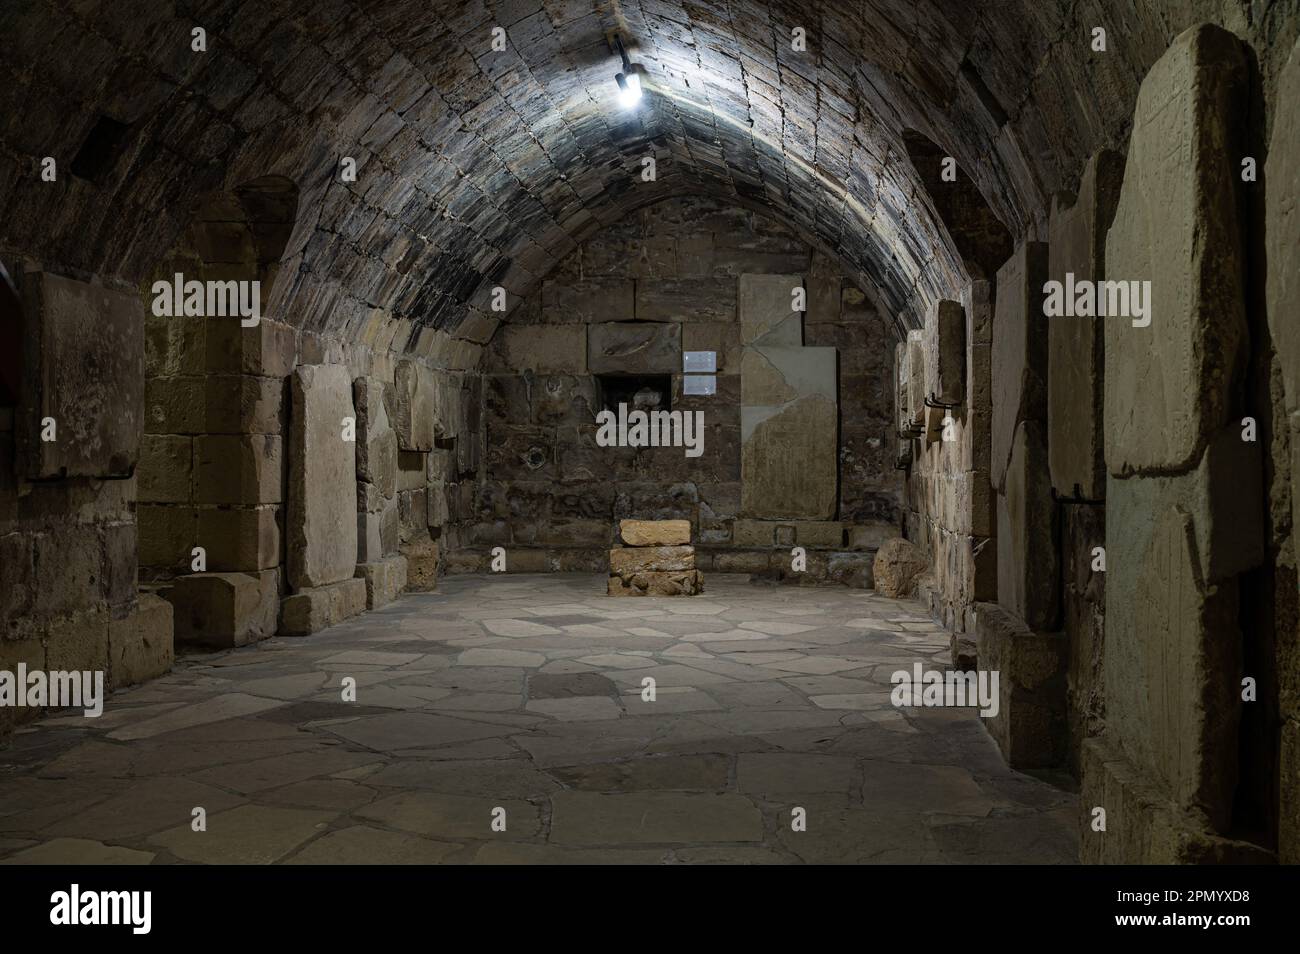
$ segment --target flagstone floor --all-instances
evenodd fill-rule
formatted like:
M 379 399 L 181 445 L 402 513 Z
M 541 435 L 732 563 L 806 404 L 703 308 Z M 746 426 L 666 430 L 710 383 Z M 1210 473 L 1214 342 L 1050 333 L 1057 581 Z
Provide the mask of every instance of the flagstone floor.
M 61 712 L 19 731 L 0 753 L 0 863 L 142 863 L 1072 863 L 1077 856 L 1076 796 L 1008 769 L 972 709 L 894 709 L 889 700 L 890 674 L 919 660 L 946 668 L 947 640 L 915 604 L 846 588 L 753 585 L 744 577 L 708 576 L 705 595 L 692 598 L 609 598 L 602 577 L 566 575 L 446 578 L 436 594 L 416 594 L 307 639 L 277 638 L 247 649 L 185 658 L 163 679 L 111 696 L 98 720 Z M 356 680 L 356 702 L 342 700 L 344 678 Z M 656 700 L 642 701 L 644 678 L 655 679 Z M 795 810 L 802 808 L 807 830 L 791 830 Z M 198 808 L 207 830 L 193 831 Z

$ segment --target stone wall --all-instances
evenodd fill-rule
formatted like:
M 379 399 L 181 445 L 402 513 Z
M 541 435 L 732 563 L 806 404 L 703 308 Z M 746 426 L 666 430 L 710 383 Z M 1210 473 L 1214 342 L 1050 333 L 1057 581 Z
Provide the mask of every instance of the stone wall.
M 794 543 L 822 550 L 823 577 L 829 553 L 867 553 L 901 526 L 901 490 L 891 442 L 890 329 L 883 317 L 831 261 L 788 230 L 754 213 L 702 199 L 675 199 L 645 208 L 597 234 L 574 251 L 497 332 L 487 348 L 484 364 L 487 477 L 458 567 L 478 569 L 491 546 L 507 548 L 509 569 L 603 569 L 616 521 L 623 518 L 690 519 L 702 568 L 779 572 Z M 691 459 L 679 448 L 597 447 L 595 417 L 605 402 L 612 404 L 629 375 L 640 375 L 637 386 L 661 387 L 672 410 L 704 412 L 704 455 Z M 750 457 L 750 468 L 780 463 L 788 469 L 763 485 L 756 469 L 748 473 L 752 499 L 746 495 L 744 413 L 753 404 L 758 418 L 774 411 L 761 405 L 786 402 L 792 383 L 810 377 L 829 387 L 828 413 L 804 454 L 774 449 Z M 716 355 L 715 395 L 684 395 L 681 352 L 710 351 Z M 760 315 L 765 302 L 789 317 L 778 333 Z M 804 287 L 805 314 L 791 313 L 792 289 Z M 853 562 L 859 583 L 866 560 L 841 557 L 836 566 Z M 748 350 L 763 366 L 741 374 Z M 784 510 L 761 498 L 761 486 L 784 503 Z M 807 465 L 815 458 L 826 461 L 820 474 Z M 792 361 L 783 379 L 771 377 Z M 821 355 L 817 368 L 803 359 Z

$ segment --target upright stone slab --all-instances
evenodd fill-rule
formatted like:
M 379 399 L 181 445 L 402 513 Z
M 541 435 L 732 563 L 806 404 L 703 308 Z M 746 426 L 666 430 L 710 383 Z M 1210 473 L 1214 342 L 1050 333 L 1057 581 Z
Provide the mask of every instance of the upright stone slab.
M 1107 469 L 1105 668 L 1107 734 L 1147 785 L 1171 803 L 1191 838 L 1202 836 L 1195 819 L 1204 819 L 1211 831 L 1225 832 L 1231 822 L 1239 709 L 1239 576 L 1263 558 L 1263 490 L 1259 443 L 1242 442 L 1237 401 L 1244 388 L 1246 330 L 1242 285 L 1237 196 L 1248 71 L 1241 42 L 1219 27 L 1201 26 L 1181 33 L 1141 83 L 1118 208 L 1106 241 L 1107 280 L 1151 281 L 1152 301 L 1149 327 L 1110 317 L 1105 324 L 1105 449 Z
M 399 448 L 404 451 L 431 451 L 434 447 L 435 438 L 440 434 L 442 417 L 439 399 L 441 393 L 434 371 L 411 359 L 403 359 L 397 363 L 394 374 L 396 415 L 394 423 Z
M 1238 218 L 1241 125 L 1245 112 L 1247 69 L 1240 41 L 1222 28 L 1206 25 L 1183 32 L 1153 67 L 1140 87 L 1122 191 L 1106 244 L 1107 281 L 1151 281 L 1150 325 L 1135 328 L 1131 319 L 1105 319 L 1105 456 L 1111 475 L 1189 470 L 1227 418 L 1232 391 L 1219 385 L 1238 373 L 1248 341 L 1242 293 L 1240 225 Z
M 997 495 L 997 557 L 998 603 L 1034 630 L 1047 631 L 1057 628 L 1060 605 L 1059 555 L 1055 530 L 1056 509 L 1048 476 L 1045 425 L 1037 421 L 1023 421 L 1018 425 L 1006 474 L 1003 493 Z
M 1270 333 L 1282 374 L 1285 406 L 1288 413 L 1291 446 L 1292 560 L 1300 555 L 1300 453 L 1300 319 L 1300 242 L 1296 241 L 1300 231 L 1300 118 L 1294 105 L 1300 101 L 1300 46 L 1298 42 L 1278 80 L 1266 172 L 1265 244 L 1267 259 L 1267 304 Z M 1284 693 L 1280 776 L 1281 780 L 1278 858 L 1283 863 L 1300 863 L 1300 710 L 1300 692 Z M 1300 647 L 1280 657 L 1283 670 L 1282 685 L 1300 688 Z
M 1099 500 L 1105 493 L 1105 467 L 1103 453 L 1104 318 L 1059 316 L 1048 319 L 1048 443 L 1052 485 L 1059 497 Z M 1049 226 L 1048 277 L 1067 291 L 1071 284 L 1105 279 L 1105 241 L 1116 207 L 1123 178 L 1124 156 L 1111 150 L 1101 150 L 1090 159 L 1082 175 L 1077 197 L 1072 204 L 1057 196 Z
M 292 394 L 289 508 L 286 531 L 289 580 L 295 589 L 325 585 L 353 578 L 357 561 L 356 442 L 344 440 L 344 420 L 355 416 L 350 375 L 342 365 L 310 365 L 297 368 L 292 375 Z
M 907 345 L 908 388 L 907 397 L 907 430 L 912 434 L 918 436 L 925 432 L 926 410 L 925 400 L 927 384 L 925 374 L 924 345 L 923 333 L 920 329 L 909 331 Z
M 744 515 L 757 518 L 792 517 L 819 520 L 835 517 L 838 491 L 836 351 L 832 348 L 755 347 L 745 349 L 742 367 L 741 450 L 741 510 Z
M 1048 249 L 1045 243 L 1027 242 L 1021 244 L 998 272 L 992 336 L 991 368 L 992 374 L 992 481 L 995 488 L 1002 491 L 1018 423 L 1027 420 L 1046 422 L 1047 400 L 1047 330 L 1043 310 L 1043 292 L 1048 266 Z
M 79 477 L 123 477 L 130 474 L 138 459 L 144 411 L 144 307 L 140 295 L 33 270 L 21 276 L 25 317 L 22 410 L 16 417 L 20 466 L 28 478 Z M 42 439 L 52 420 L 54 440 Z
M 738 312 L 743 344 L 794 347 L 802 346 L 802 313 L 794 310 L 794 289 L 802 287 L 803 281 L 800 275 L 774 275 L 742 274 L 739 279 L 738 300 Z
M 925 344 L 926 378 L 930 392 L 927 396 L 943 406 L 962 405 L 966 399 L 965 365 L 966 345 L 965 311 L 959 302 L 941 299 L 934 302 L 926 315 Z
M 682 369 L 681 323 L 611 322 L 589 325 L 587 330 L 588 369 L 591 374 L 680 374 Z

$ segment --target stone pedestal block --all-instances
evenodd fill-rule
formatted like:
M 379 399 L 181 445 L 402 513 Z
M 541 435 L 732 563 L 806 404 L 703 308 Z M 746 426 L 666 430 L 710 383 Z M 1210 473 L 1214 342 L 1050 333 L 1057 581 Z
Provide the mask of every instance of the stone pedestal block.
M 646 546 L 672 546 L 690 543 L 691 526 L 689 520 L 641 520 L 627 519 L 620 521 L 619 530 L 621 538 L 626 545 L 635 547 Z
M 1066 718 L 1067 703 L 1066 680 L 1068 661 L 1067 641 L 1063 634 L 1034 632 L 1019 619 L 997 604 L 979 602 L 975 607 L 976 652 L 981 671 L 999 673 L 999 701 L 997 714 L 983 721 L 1011 767 L 1019 769 L 1056 767 L 1064 764 L 1068 749 Z
M 168 601 L 151 594 L 140 594 L 136 608 L 124 619 L 109 621 L 109 687 L 116 689 L 153 679 L 171 670 L 174 660 L 173 607 Z
M 1276 860 L 1273 855 L 1255 845 L 1222 837 L 1205 828 L 1203 819 L 1170 805 L 1166 794 L 1148 783 L 1146 776 L 1127 758 L 1117 741 L 1106 734 L 1083 742 L 1080 799 L 1080 858 L 1086 864 L 1139 865 L 1271 864 Z M 1105 832 L 1092 829 L 1097 808 L 1105 810 Z
M 627 575 L 647 571 L 677 571 L 695 569 L 693 546 L 678 546 L 626 547 L 609 550 L 610 570 L 612 574 Z
M 174 640 L 177 645 L 191 645 L 209 648 L 228 648 L 246 645 L 275 635 L 279 605 L 279 570 L 273 569 L 258 574 L 217 572 L 193 574 L 176 578 L 164 597 L 172 605 Z
M 352 578 L 357 556 L 356 441 L 345 440 L 344 420 L 356 418 L 352 398 L 352 383 L 347 369 L 339 365 L 310 365 L 297 368 L 292 377 L 292 416 L 289 477 L 289 502 L 286 532 L 289 581 L 295 589 L 320 586 Z
M 737 518 L 733 523 L 733 541 L 737 546 L 770 547 L 788 547 L 797 546 L 827 548 L 840 548 L 844 542 L 844 525 L 837 521 L 798 521 L 756 520 Z
M 285 598 L 282 603 L 281 636 L 306 636 L 335 625 L 364 611 L 367 604 L 367 583 L 365 579 L 357 577 L 321 586 L 305 588 Z
M 405 590 L 407 581 L 407 559 L 399 554 L 382 560 L 357 565 L 356 575 L 365 581 L 366 589 L 366 609 L 373 609 L 383 606 L 397 598 Z

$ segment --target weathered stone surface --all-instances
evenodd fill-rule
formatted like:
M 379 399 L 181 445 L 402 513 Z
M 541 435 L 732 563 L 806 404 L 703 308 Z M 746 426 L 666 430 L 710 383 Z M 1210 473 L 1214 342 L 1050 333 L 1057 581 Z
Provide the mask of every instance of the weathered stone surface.
M 587 329 L 588 371 L 593 374 L 621 373 L 636 374 L 680 374 L 682 369 L 681 323 L 621 322 L 590 324 Z
M 288 636 L 306 636 L 337 624 L 364 611 L 367 604 L 367 583 L 363 578 L 354 578 L 315 587 L 303 588 L 298 592 L 284 598 L 282 605 L 280 634 Z
M 739 277 L 737 310 L 740 323 L 742 343 L 747 346 L 761 345 L 799 348 L 803 344 L 802 313 L 794 310 L 794 289 L 802 287 L 803 281 L 800 275 L 769 275 L 743 274 Z
M 177 577 L 165 592 L 165 597 L 172 607 L 175 644 L 219 648 L 241 646 L 272 636 L 276 633 L 279 607 L 279 570 L 271 569 L 258 574 L 217 572 L 200 573 Z
M 775 546 L 788 548 L 792 546 L 835 548 L 842 546 L 844 535 L 844 525 L 836 521 L 783 521 L 738 519 L 734 520 L 732 541 L 735 545 L 760 547 Z
M 902 538 L 894 538 L 881 545 L 874 558 L 873 575 L 877 592 L 885 596 L 896 598 L 910 597 L 914 591 L 917 578 L 928 569 L 928 564 L 920 550 L 912 542 Z
M 619 521 L 619 533 L 624 543 L 631 547 L 650 546 L 672 546 L 690 543 L 691 526 L 689 520 L 635 520 L 629 519 Z
M 1151 281 L 1150 326 L 1137 327 L 1122 318 L 1105 319 L 1105 460 L 1114 476 L 1191 469 L 1231 414 L 1232 392 L 1209 384 L 1234 376 L 1248 342 L 1242 287 L 1242 254 L 1237 195 L 1241 133 L 1247 90 L 1247 68 L 1240 40 L 1219 27 L 1203 26 L 1183 32 L 1149 71 L 1139 91 L 1122 190 L 1106 246 L 1107 279 Z
M 577 374 L 587 373 L 587 325 L 581 324 L 519 326 L 507 324 L 499 328 L 493 339 L 487 357 L 487 366 L 490 371 L 517 373 L 525 371 Z
M 807 348 L 767 347 L 746 349 L 745 363 L 753 357 L 764 372 L 760 375 L 746 373 L 742 377 L 741 438 L 741 510 L 745 515 L 759 518 L 792 517 L 820 520 L 835 516 L 838 493 L 838 433 L 836 351 L 831 348 Z
M 215 374 L 236 374 L 283 378 L 292 372 L 295 364 L 297 347 L 296 330 L 291 326 L 262 317 L 253 327 L 244 327 L 239 320 L 206 319 L 206 369 Z
M 206 508 L 197 511 L 197 536 L 194 543 L 182 544 L 183 556 L 187 563 L 191 547 L 196 544 L 206 548 L 208 570 L 236 572 L 254 571 L 275 567 L 282 562 L 280 511 L 278 507 L 268 505 L 256 507 Z M 189 511 L 185 508 L 167 508 L 178 510 L 181 517 Z
M 991 368 L 992 396 L 992 444 L 991 477 L 994 488 L 1002 492 L 1018 423 L 1022 421 L 1046 422 L 1047 410 L 1048 337 L 1043 310 L 1043 288 L 1047 277 L 1048 249 L 1044 243 L 1028 242 L 1021 244 L 1010 259 L 999 269 L 992 335 Z
M 1083 747 L 1082 790 L 1080 796 L 1081 861 L 1093 864 L 1196 865 L 1275 864 L 1276 856 L 1257 845 L 1222 837 L 1204 829 L 1194 814 L 1182 811 L 1127 757 L 1115 738 L 1104 735 L 1086 740 Z M 1106 832 L 1092 830 L 1092 808 L 1098 806 L 1106 808 Z
M 193 439 L 187 436 L 144 434 L 141 440 L 137 484 L 139 501 L 153 503 L 183 503 L 191 500 L 193 491 Z
M 16 416 L 20 467 L 26 476 L 36 479 L 56 477 L 120 477 L 128 475 L 137 462 L 143 425 L 144 389 L 144 311 L 141 296 L 44 272 L 32 271 L 22 276 L 25 320 L 21 413 Z M 56 425 L 55 440 L 41 439 L 49 418 Z
M 359 564 L 356 569 L 356 575 L 365 581 L 366 591 L 366 609 L 375 609 L 393 601 L 404 591 L 407 581 L 407 559 L 403 556 L 397 555 L 379 561 Z
M 976 653 L 981 672 L 998 672 L 998 713 L 983 720 L 1010 767 L 1019 769 L 1055 767 L 1065 763 L 1068 733 L 1066 729 L 1068 643 L 1063 634 L 1031 631 L 1015 614 L 996 604 L 979 602 L 975 608 Z
M 609 551 L 610 570 L 612 574 L 629 575 L 647 571 L 674 571 L 691 570 L 695 568 L 693 546 L 653 546 L 616 548 Z
M 281 436 L 272 434 L 245 434 L 241 435 L 200 435 L 194 439 L 194 463 L 195 469 L 194 500 L 199 503 L 250 505 L 280 503 L 283 499 L 284 472 Z
M 1282 372 L 1287 411 L 1300 410 L 1300 323 L 1294 319 L 1300 312 L 1300 247 L 1294 238 L 1300 231 L 1300 205 L 1295 198 L 1300 195 L 1300 118 L 1294 108 L 1288 108 L 1300 95 L 1300 43 L 1296 44 L 1278 80 L 1275 109 L 1264 180 L 1267 184 L 1265 216 L 1265 244 L 1267 260 L 1267 297 L 1269 330 Z M 1292 474 L 1293 488 L 1300 487 L 1300 475 Z
M 1060 586 L 1055 504 L 1052 498 L 1047 459 L 1045 426 L 1041 421 L 1027 420 L 1017 426 L 1010 460 L 1005 477 L 1005 492 L 997 495 L 997 558 L 998 604 L 1025 622 L 1032 630 L 1056 630 L 1059 621 Z
M 664 572 L 656 571 L 645 571 L 632 573 L 625 576 L 613 575 L 609 577 L 607 593 L 611 596 L 683 596 L 696 595 L 704 591 L 703 578 L 700 570 L 688 570 Z
M 145 593 L 139 595 L 138 604 L 128 616 L 120 620 L 110 620 L 108 629 L 109 651 L 108 685 L 114 689 L 137 684 L 169 672 L 174 661 L 173 610 L 172 604 L 155 595 Z
M 925 373 L 930 392 L 927 396 L 939 404 L 950 406 L 963 404 L 966 399 L 965 365 L 967 340 L 965 311 L 959 302 L 942 299 L 935 302 L 927 312 L 925 334 Z
M 374 485 L 383 498 L 392 498 L 396 491 L 398 448 L 397 436 L 388 418 L 385 383 L 375 378 L 361 377 L 353 381 L 353 396 L 356 413 L 356 449 L 357 479 Z
M 1048 442 L 1052 483 L 1058 496 L 1100 500 L 1105 493 L 1105 464 L 1103 456 L 1104 336 L 1104 318 L 1063 316 L 1046 319 L 1048 339 Z M 1105 257 L 1106 234 L 1112 221 L 1124 175 L 1124 155 L 1104 149 L 1091 157 L 1085 168 L 1073 203 L 1059 195 L 1055 201 L 1049 227 L 1048 279 L 1068 288 L 1067 275 L 1073 275 L 1073 282 L 1100 281 L 1106 278 Z
M 283 378 L 258 376 L 246 374 L 234 375 L 212 374 L 204 378 L 204 430 L 211 434 L 281 434 L 284 429 L 284 415 L 286 382 Z
M 357 558 L 356 442 L 343 440 L 344 418 L 355 418 L 350 377 L 345 367 L 334 365 L 313 365 L 296 368 L 292 379 L 293 399 L 289 477 L 289 502 L 286 532 L 290 584 L 296 588 L 320 586 L 352 578 Z

